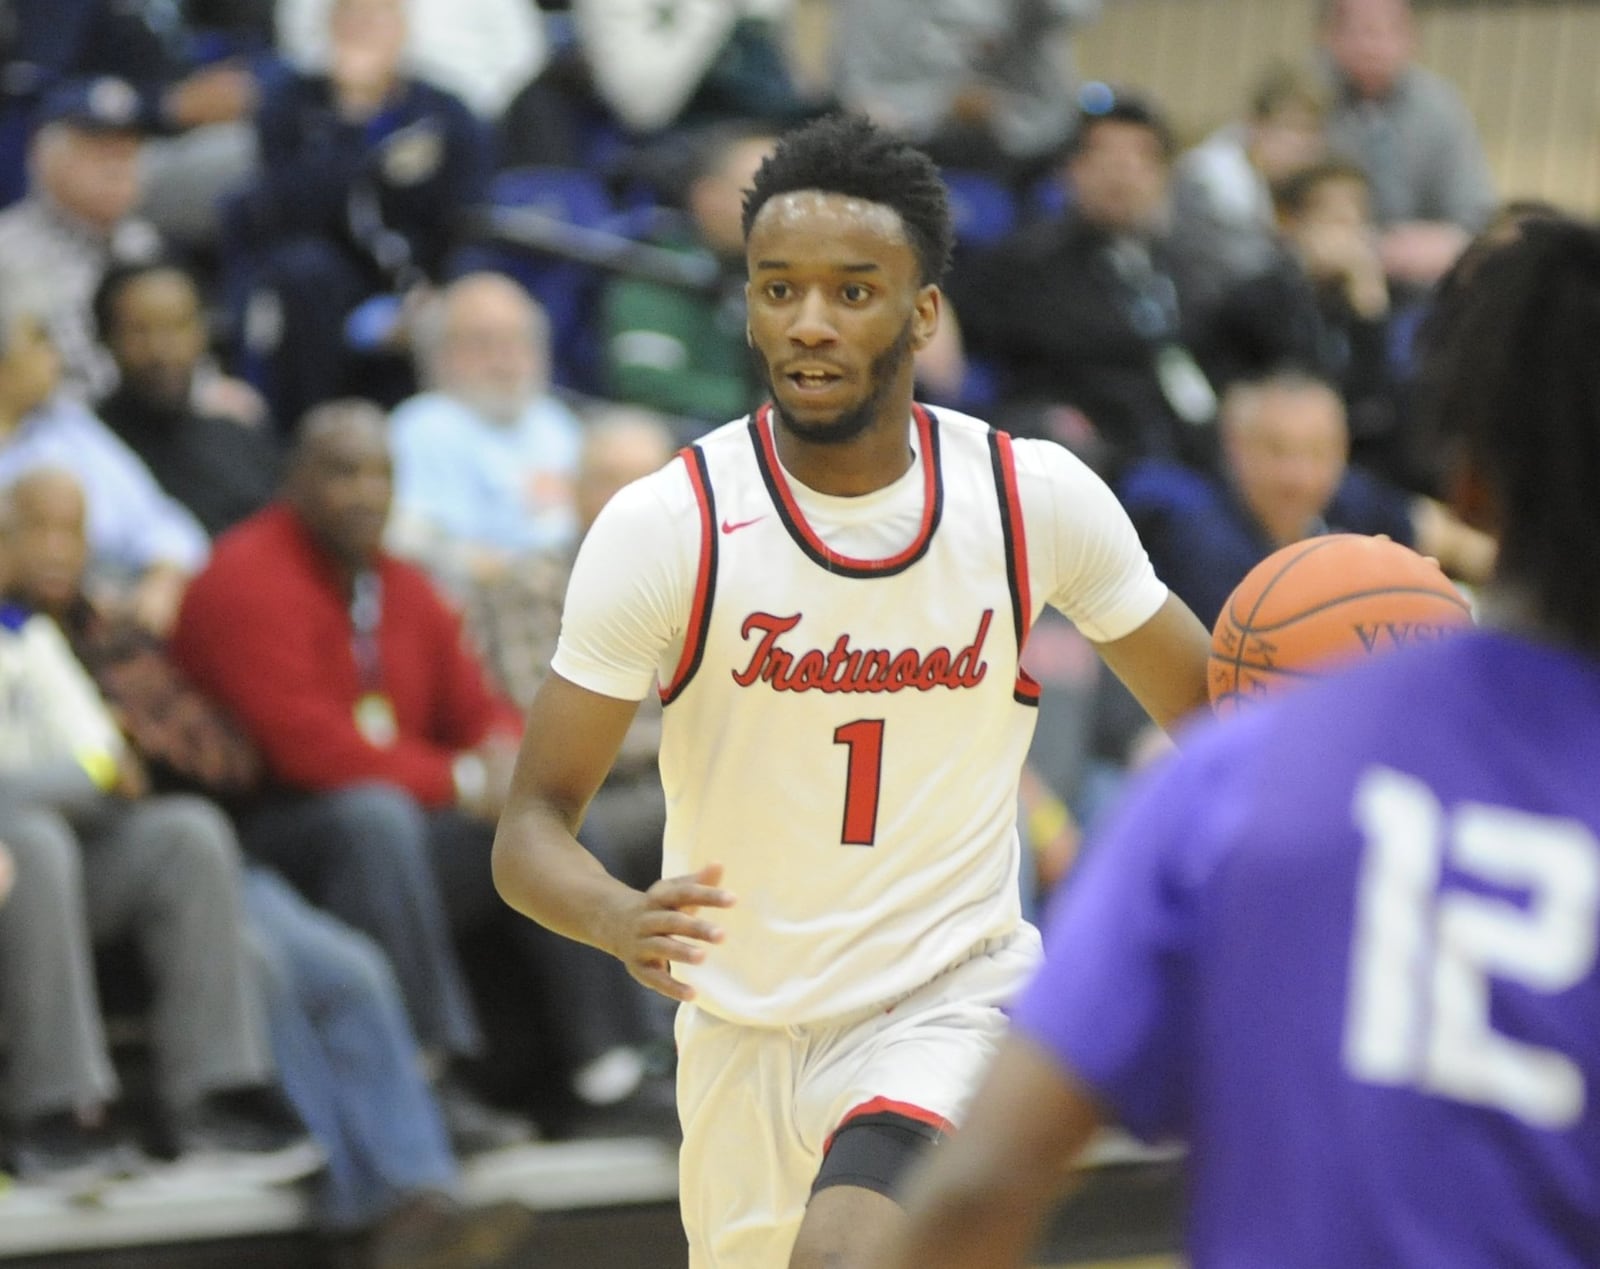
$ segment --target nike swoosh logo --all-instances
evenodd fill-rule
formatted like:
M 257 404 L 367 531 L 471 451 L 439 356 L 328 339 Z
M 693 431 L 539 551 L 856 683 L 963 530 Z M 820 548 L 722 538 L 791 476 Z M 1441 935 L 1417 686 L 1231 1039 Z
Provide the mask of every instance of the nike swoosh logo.
M 720 528 L 724 534 L 731 534 L 765 519 L 764 515 L 737 522 L 731 522 L 724 518 Z

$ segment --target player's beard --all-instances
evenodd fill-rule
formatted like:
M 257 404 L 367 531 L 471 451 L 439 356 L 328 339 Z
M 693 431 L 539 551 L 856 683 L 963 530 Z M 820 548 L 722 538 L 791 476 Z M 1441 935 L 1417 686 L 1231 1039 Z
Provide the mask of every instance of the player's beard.
M 778 400 L 769 364 L 757 354 L 756 359 L 766 384 L 774 412 L 781 426 L 796 438 L 811 444 L 836 445 L 854 440 L 868 429 L 891 391 L 902 368 L 912 352 L 913 322 L 909 319 L 890 347 L 872 361 L 868 372 L 872 389 L 864 400 L 827 421 L 802 422 L 794 418 Z

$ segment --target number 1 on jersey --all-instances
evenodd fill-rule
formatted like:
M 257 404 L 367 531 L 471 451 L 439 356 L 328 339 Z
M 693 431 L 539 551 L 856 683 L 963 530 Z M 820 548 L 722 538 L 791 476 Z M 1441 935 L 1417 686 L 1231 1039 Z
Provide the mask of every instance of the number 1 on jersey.
M 848 761 L 841 844 L 871 846 L 875 843 L 877 813 L 882 770 L 882 742 L 885 724 L 883 719 L 862 719 L 840 726 L 834 731 L 834 743 L 848 747 Z

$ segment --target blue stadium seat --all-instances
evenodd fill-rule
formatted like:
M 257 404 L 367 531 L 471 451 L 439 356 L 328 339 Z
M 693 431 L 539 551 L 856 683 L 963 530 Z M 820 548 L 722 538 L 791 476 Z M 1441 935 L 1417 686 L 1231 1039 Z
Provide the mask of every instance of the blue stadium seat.
M 941 171 L 948 190 L 957 243 L 960 248 L 982 248 L 993 244 L 1009 233 L 1016 224 L 1018 211 L 1015 197 L 1009 186 L 995 176 L 978 170 L 946 167 Z

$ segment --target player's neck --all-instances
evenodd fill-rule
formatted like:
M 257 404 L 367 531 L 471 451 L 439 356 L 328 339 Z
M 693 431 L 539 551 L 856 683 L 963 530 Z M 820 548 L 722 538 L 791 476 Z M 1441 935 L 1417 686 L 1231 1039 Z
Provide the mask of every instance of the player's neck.
M 848 441 L 831 443 L 806 440 L 788 429 L 774 413 L 774 441 L 780 462 L 791 477 L 807 488 L 826 495 L 845 497 L 861 496 L 889 486 L 906 473 L 915 458 L 910 443 L 910 406 L 909 401 L 891 411 L 880 411 L 868 428 Z

